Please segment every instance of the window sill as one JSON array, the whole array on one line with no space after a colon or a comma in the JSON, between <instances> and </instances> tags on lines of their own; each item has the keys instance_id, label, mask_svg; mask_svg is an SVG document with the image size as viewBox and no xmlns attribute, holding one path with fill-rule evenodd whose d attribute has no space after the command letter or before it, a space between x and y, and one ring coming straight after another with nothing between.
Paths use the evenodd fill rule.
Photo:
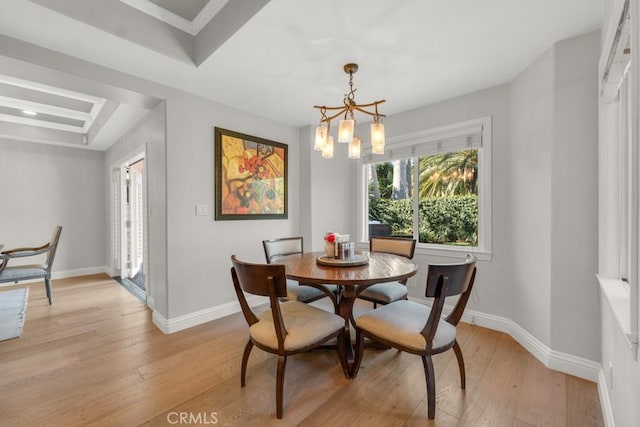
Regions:
<instances>
[{"instance_id":1,"label":"window sill","mask_svg":"<svg viewBox=\"0 0 640 427\"><path fill-rule=\"evenodd\" d=\"M638 345L638 339L636 335L631 333L631 300L628 288L624 282L618 278L604 277L596 275L600 285L602 295L605 297L629 347L632 349Z\"/></svg>"},{"instance_id":2,"label":"window sill","mask_svg":"<svg viewBox=\"0 0 640 427\"><path fill-rule=\"evenodd\" d=\"M492 253L488 251L477 249L479 248L472 248L460 246L432 245L427 244L416 244L416 254L461 259L465 259L468 254L473 255L477 260L486 261L492 261Z\"/></svg>"},{"instance_id":3,"label":"window sill","mask_svg":"<svg viewBox=\"0 0 640 427\"><path fill-rule=\"evenodd\" d=\"M464 260L468 254L473 255L477 260L486 261L492 261L492 253L474 248L439 245L416 244L415 254L431 256L444 257ZM369 250L369 242L358 242L357 249L362 250Z\"/></svg>"}]
</instances>

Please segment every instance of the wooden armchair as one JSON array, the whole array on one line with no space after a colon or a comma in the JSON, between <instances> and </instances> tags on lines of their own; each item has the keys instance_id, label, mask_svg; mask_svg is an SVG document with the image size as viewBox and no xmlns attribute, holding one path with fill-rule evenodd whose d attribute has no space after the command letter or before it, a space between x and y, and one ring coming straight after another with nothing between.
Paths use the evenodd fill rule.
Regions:
<instances>
[{"instance_id":1,"label":"wooden armchair","mask_svg":"<svg viewBox=\"0 0 640 427\"><path fill-rule=\"evenodd\" d=\"M335 296L338 290L336 285L301 285L296 281L287 279L286 283L287 293L285 299L299 301L309 303L328 296L336 307L337 303ZM303 253L303 237L289 237L287 238L280 238L268 240L263 240L263 247L267 263L277 262L279 257Z\"/></svg>"},{"instance_id":2,"label":"wooden armchair","mask_svg":"<svg viewBox=\"0 0 640 427\"><path fill-rule=\"evenodd\" d=\"M290 355L309 351L337 336L339 358L343 371L347 372L344 342L344 319L337 315L297 301L280 302L280 298L286 296L286 281L284 265L272 264L252 264L240 261L233 255L231 259L233 264L231 271L234 287L245 318L249 326L249 339L243 353L241 369L241 387L245 386L247 364L251 350L254 345L267 352L278 355L276 386L276 398L277 418L283 418L283 397L284 375L287 358ZM270 302L270 308L259 314L253 313L243 292L268 297Z\"/></svg>"},{"instance_id":3,"label":"wooden armchair","mask_svg":"<svg viewBox=\"0 0 640 427\"><path fill-rule=\"evenodd\" d=\"M51 270L59 240L62 228L61 226L57 226L54 231L51 241L39 247L30 247L16 248L4 251L0 253L0 283L14 282L17 283L21 281L33 279L44 279L46 287L47 298L52 305L53 295L51 284ZM35 256L43 254L46 254L45 264L8 266L10 260L18 258Z\"/></svg>"},{"instance_id":4,"label":"wooden armchair","mask_svg":"<svg viewBox=\"0 0 640 427\"><path fill-rule=\"evenodd\" d=\"M428 405L428 419L435 419L435 377L432 359L432 355L441 353L453 348L458 362L462 390L466 387L464 360L460 347L456 339L456 327L462 316L474 283L476 271L475 258L469 256L465 262L460 264L428 265L425 297L434 299L432 307L409 301L401 300L362 314L356 318L356 353L354 365L354 378L363 359L364 339L366 337L396 349L421 356L425 373ZM460 295L452 312L445 318L441 318L445 297Z\"/></svg>"},{"instance_id":5,"label":"wooden armchair","mask_svg":"<svg viewBox=\"0 0 640 427\"><path fill-rule=\"evenodd\" d=\"M372 302L375 309L378 304L388 304L395 301L407 299L407 295L406 280L398 282L381 283L369 286L358 294L358 298ZM383 252L403 256L407 258L412 259L414 255L416 243L415 239L399 237L370 237L370 252Z\"/></svg>"}]
</instances>

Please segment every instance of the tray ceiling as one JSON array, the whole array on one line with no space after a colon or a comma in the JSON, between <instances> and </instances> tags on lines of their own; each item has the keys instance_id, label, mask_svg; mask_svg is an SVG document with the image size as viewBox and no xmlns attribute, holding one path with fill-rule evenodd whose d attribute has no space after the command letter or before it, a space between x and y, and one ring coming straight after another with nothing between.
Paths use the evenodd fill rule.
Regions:
<instances>
[{"instance_id":1,"label":"tray ceiling","mask_svg":"<svg viewBox=\"0 0 640 427\"><path fill-rule=\"evenodd\" d=\"M387 100L382 113L389 115L509 82L557 41L599 29L605 0L461 0L453 2L434 0L392 0L381 2L366 0L324 0L320 2L293 0L250 0L3 0L3 11L0 15L0 35L171 87L296 127L317 124L318 116L311 106L321 103L329 105L340 103L347 88L348 78L341 69L346 62L356 62L361 66L354 78L358 101L364 102L383 98ZM21 124L20 120L35 120L48 125L46 129L83 135L70 129L85 129L99 103L51 93L38 95L26 89L21 96L14 87L0 82L0 95L10 99L0 105L0 123ZM109 110L118 111L126 107L139 108L105 96L105 102L90 128ZM42 114L36 119L23 116L30 102L41 104ZM0 56L16 57L16 51L0 43ZM56 97L57 101L44 101L45 96ZM64 127L64 131L50 126Z\"/></svg>"}]
</instances>

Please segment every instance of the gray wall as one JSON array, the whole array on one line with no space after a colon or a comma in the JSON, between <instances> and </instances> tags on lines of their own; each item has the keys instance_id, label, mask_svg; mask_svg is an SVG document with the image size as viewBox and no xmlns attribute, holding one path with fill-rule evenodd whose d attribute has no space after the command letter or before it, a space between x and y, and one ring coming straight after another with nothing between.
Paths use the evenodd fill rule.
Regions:
<instances>
[{"instance_id":1,"label":"gray wall","mask_svg":"<svg viewBox=\"0 0 640 427\"><path fill-rule=\"evenodd\" d=\"M597 188L595 175L597 152L597 95L595 71L599 50L598 31L558 43L509 84L480 91L385 118L385 126L388 138L490 115L493 127L492 146L493 257L491 261L478 261L479 271L469 309L510 319L552 349L596 361L600 360L598 326L598 297L594 276L597 264ZM356 229L341 218L351 218L356 210L357 187L353 184L341 194L336 191L347 180L354 182L359 168L352 163L350 174L341 169L349 164L345 153L336 153L336 158L327 161L310 150L311 162L304 158L303 162L310 165L311 216L325 222L325 228L335 223ZM423 297L428 262L452 262L448 258L423 255L418 248L415 258L420 267L416 280L417 287L408 289L412 297ZM329 196L343 204L328 203ZM314 237L324 231L312 229ZM305 131L310 146L311 132Z\"/></svg>"},{"instance_id":2,"label":"gray wall","mask_svg":"<svg viewBox=\"0 0 640 427\"><path fill-rule=\"evenodd\" d=\"M106 152L105 167L105 191L110 194L110 183L111 171L116 162L120 163L142 150L147 149L145 160L145 171L147 179L147 203L148 223L147 250L149 262L147 295L153 307L161 313L166 314L168 309L167 294L167 259L166 182L166 112L165 103L163 102L128 131ZM107 246L105 264L110 265L113 258L111 251L111 231L109 226L105 238ZM108 197L108 212L114 212L110 197ZM108 219L110 224L113 219L110 215Z\"/></svg>"},{"instance_id":3,"label":"gray wall","mask_svg":"<svg viewBox=\"0 0 640 427\"><path fill-rule=\"evenodd\" d=\"M503 207L508 207L509 172L508 147L509 143L507 134L508 118L508 87L504 85L462 96L385 118L385 127L387 138L492 115L493 187L493 257L491 261L478 261L479 272L468 307L471 309L504 317L511 318L511 278L514 274L510 256L511 249L509 238L510 233L506 227L510 219L509 211ZM409 289L410 296L424 298L426 281L426 271L428 263L453 262L451 258L429 256L421 254L419 248L414 258L420 266L415 282L418 287Z\"/></svg>"},{"instance_id":4,"label":"gray wall","mask_svg":"<svg viewBox=\"0 0 640 427\"><path fill-rule=\"evenodd\" d=\"M104 177L104 153L86 150L33 143L0 139L0 219L0 242L8 249L13 247L38 246L49 241L56 225L64 226L53 268L54 275L72 274L74 270L91 268L99 271L104 267L106 231ZM22 263L33 263L35 259L25 258Z\"/></svg>"},{"instance_id":5,"label":"gray wall","mask_svg":"<svg viewBox=\"0 0 640 427\"><path fill-rule=\"evenodd\" d=\"M265 262L261 241L265 239L299 235L299 207L300 193L298 133L294 128L199 98L178 92L172 92L167 101L167 187L168 259L168 319L226 303L237 301L230 278L230 256L235 253L240 259L257 262ZM214 203L214 130L216 126L288 144L289 171L288 186L289 207L288 220L213 221ZM211 216L195 216L196 203L209 205Z\"/></svg>"},{"instance_id":6,"label":"gray wall","mask_svg":"<svg viewBox=\"0 0 640 427\"><path fill-rule=\"evenodd\" d=\"M300 161L301 169L301 181L307 185L300 200L302 213L301 226L301 233L304 237L305 250L324 250L324 235L329 231L343 234L350 234L354 241L356 236L356 192L357 188L352 184L356 182L357 160L347 158L347 144L334 142L334 156L331 160L323 158L321 153L313 150L313 141L315 137L315 127L307 126L299 130L299 134L301 150Z\"/></svg>"},{"instance_id":7,"label":"gray wall","mask_svg":"<svg viewBox=\"0 0 640 427\"><path fill-rule=\"evenodd\" d=\"M596 31L585 35L561 41L555 45L555 67L554 136L551 154L551 249L549 253L551 266L551 348L558 351L581 356L594 361L600 361L599 306L598 282L595 276L598 266L598 178L596 172L598 168L598 75L597 67L600 51L600 32Z\"/></svg>"},{"instance_id":8,"label":"gray wall","mask_svg":"<svg viewBox=\"0 0 640 427\"><path fill-rule=\"evenodd\" d=\"M552 48L539 58L509 84L509 179L507 183L509 196L507 221L508 225L509 247L518 255L511 257L512 278L509 286L512 290L513 320L549 347L551 311L550 297L551 277L549 257L551 246L550 236L551 222L551 154L553 142L554 112L554 57Z\"/></svg>"},{"instance_id":9,"label":"gray wall","mask_svg":"<svg viewBox=\"0 0 640 427\"><path fill-rule=\"evenodd\" d=\"M594 360L599 360L599 315L596 273L597 261L597 176L594 172L597 168L597 64L599 53L599 31L558 42L509 84L510 192L510 220L514 270L513 283L513 320L552 349Z\"/></svg>"}]
</instances>

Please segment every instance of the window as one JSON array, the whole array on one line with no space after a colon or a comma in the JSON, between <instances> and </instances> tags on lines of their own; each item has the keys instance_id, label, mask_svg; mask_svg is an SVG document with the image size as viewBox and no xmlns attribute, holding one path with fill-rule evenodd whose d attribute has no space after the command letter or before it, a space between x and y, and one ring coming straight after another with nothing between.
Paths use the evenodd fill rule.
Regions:
<instances>
[{"instance_id":1,"label":"window","mask_svg":"<svg viewBox=\"0 0 640 427\"><path fill-rule=\"evenodd\" d=\"M640 227L638 193L640 189L639 178L640 148L638 144L638 57L632 53L638 49L633 45L638 39L638 29L630 24L637 15L637 2L618 2L620 9L611 13L611 18L615 22L605 36L600 63L600 171L599 196L600 200L599 249L599 271L598 276L604 295L609 301L614 314L630 346L637 352L639 321L639 239Z\"/></svg>"},{"instance_id":2,"label":"window","mask_svg":"<svg viewBox=\"0 0 640 427\"><path fill-rule=\"evenodd\" d=\"M417 238L417 252L440 254L445 251L462 255L472 252L484 259L489 259L491 254L491 235L490 231L491 213L491 150L491 118L484 118L394 138L388 142L384 155L365 154L362 164L361 203L361 232L365 241L371 235L391 235Z\"/></svg>"}]
</instances>

